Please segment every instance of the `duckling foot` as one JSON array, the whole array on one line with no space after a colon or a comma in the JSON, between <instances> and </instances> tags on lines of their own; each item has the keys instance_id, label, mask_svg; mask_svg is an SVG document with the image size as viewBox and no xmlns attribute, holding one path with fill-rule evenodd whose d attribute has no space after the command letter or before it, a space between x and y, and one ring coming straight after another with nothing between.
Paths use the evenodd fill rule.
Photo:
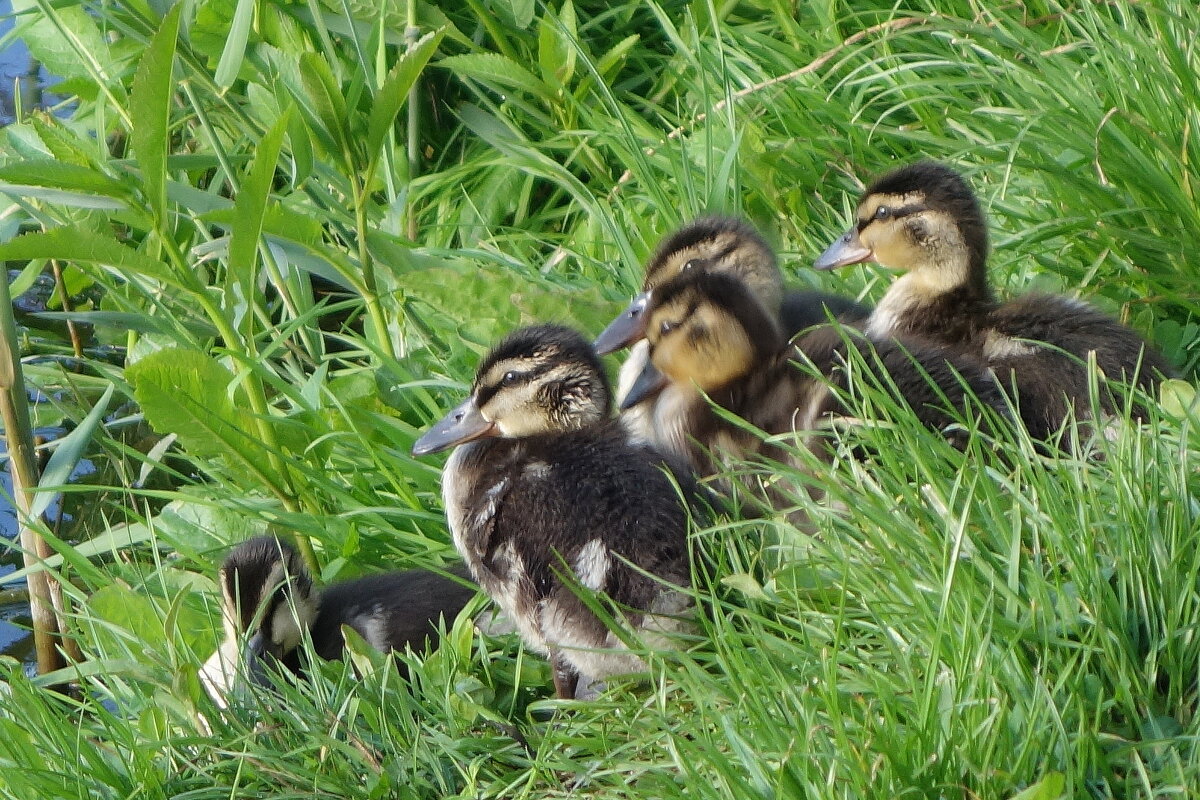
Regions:
<instances>
[{"instance_id":1,"label":"duckling foot","mask_svg":"<svg viewBox=\"0 0 1200 800\"><path fill-rule=\"evenodd\" d=\"M591 701L595 700L608 688L604 681L592 679L586 676L581 676L577 684L574 696L575 700L586 701Z\"/></svg>"},{"instance_id":2,"label":"duckling foot","mask_svg":"<svg viewBox=\"0 0 1200 800\"><path fill-rule=\"evenodd\" d=\"M558 652L552 652L551 657L551 663L553 670L553 679L557 699L575 699L580 677L579 673L573 666L566 662Z\"/></svg>"}]
</instances>

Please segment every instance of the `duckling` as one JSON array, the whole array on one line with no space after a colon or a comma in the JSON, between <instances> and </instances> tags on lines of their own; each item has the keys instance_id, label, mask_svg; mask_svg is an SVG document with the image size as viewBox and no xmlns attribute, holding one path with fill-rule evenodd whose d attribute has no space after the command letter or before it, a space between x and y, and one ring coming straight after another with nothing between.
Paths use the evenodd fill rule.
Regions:
<instances>
[{"instance_id":1,"label":"duckling","mask_svg":"<svg viewBox=\"0 0 1200 800\"><path fill-rule=\"evenodd\" d=\"M971 413L976 401L1004 416L1003 397L982 364L933 344L866 337L849 328L821 325L790 344L751 290L731 275L700 270L677 278L657 290L646 314L650 361L623 403L636 404L652 393L661 395L654 408L667 410L654 418L655 445L688 461L701 476L717 472L723 461L763 453L780 462L788 459L778 447L766 447L760 437L714 412L715 404L771 435L802 431L807 447L821 453L821 437L814 435L831 416L847 414L836 390L848 390L853 380L847 350L856 349L877 382L911 410L923 424L935 430L950 429L962 413ZM796 368L792 361L807 362L824 380Z\"/></svg>"},{"instance_id":2,"label":"duckling","mask_svg":"<svg viewBox=\"0 0 1200 800\"><path fill-rule=\"evenodd\" d=\"M317 589L293 545L271 536L260 536L237 545L227 554L219 573L226 640L202 670L203 678L219 703L225 701L240 662L245 664L248 677L262 683L269 663L278 663L295 673L302 669L300 643L306 633L311 639L314 652L323 659L340 660L345 644L340 626L348 625L379 650L422 649L436 634L440 617L450 624L476 593L460 565L447 571L456 578L423 569L370 575ZM244 657L236 657L247 634Z\"/></svg>"},{"instance_id":3,"label":"duckling","mask_svg":"<svg viewBox=\"0 0 1200 800\"><path fill-rule=\"evenodd\" d=\"M661 242L647 263L643 290L630 304L595 340L595 347L600 356L634 344L645 335L644 313L656 288L684 272L699 268L732 274L742 280L767 311L781 320L785 331L793 334L837 316L845 323L866 320L872 309L843 296L819 291L785 291L775 253L759 232L747 221L741 218L714 215L699 218L675 231Z\"/></svg>"},{"instance_id":4,"label":"duckling","mask_svg":"<svg viewBox=\"0 0 1200 800\"><path fill-rule=\"evenodd\" d=\"M727 273L738 277L772 316L779 319L785 332L794 334L835 317L849 325L867 319L872 309L843 296L814 290L785 292L775 253L756 229L744 219L721 216L705 216L687 224L663 240L647 263L643 290L631 303L595 340L595 349L602 355L630 345L632 349L618 375L618 396L623 398L646 365L647 348L642 342L645 332L645 312L656 288L682 273L698 269ZM653 439L650 419L656 415L652 408L631 405L622 412L622 418L632 437L642 442Z\"/></svg>"},{"instance_id":5,"label":"duckling","mask_svg":"<svg viewBox=\"0 0 1200 800\"><path fill-rule=\"evenodd\" d=\"M1070 413L1084 419L1089 414L1086 360L1092 356L1105 377L1131 383L1151 393L1163 377L1176 374L1164 357L1131 329L1082 301L1059 296L1032 293L1003 304L995 299L986 275L988 239L985 217L972 190L958 173L941 163L919 162L878 177L859 200L856 224L817 259L815 267L822 270L871 260L903 271L868 319L866 329L871 336L917 335L984 359L1005 387L1013 389L1022 420L1036 439L1052 437ZM1101 407L1110 414L1118 401L1102 391Z\"/></svg>"},{"instance_id":6,"label":"duckling","mask_svg":"<svg viewBox=\"0 0 1200 800\"><path fill-rule=\"evenodd\" d=\"M555 324L521 328L504 338L480 363L469 397L416 442L412 453L423 456L457 445L442 474L443 500L453 539L478 583L517 627L526 645L551 659L557 698L572 698L591 681L646 667L578 596L579 587L607 595L621 610L616 617L650 644L660 642L664 633L685 627L682 616L690 604L683 590L690 582L687 540L689 485L682 469L670 474L661 456L630 441L611 412L610 392L597 354L578 332Z\"/></svg>"}]
</instances>

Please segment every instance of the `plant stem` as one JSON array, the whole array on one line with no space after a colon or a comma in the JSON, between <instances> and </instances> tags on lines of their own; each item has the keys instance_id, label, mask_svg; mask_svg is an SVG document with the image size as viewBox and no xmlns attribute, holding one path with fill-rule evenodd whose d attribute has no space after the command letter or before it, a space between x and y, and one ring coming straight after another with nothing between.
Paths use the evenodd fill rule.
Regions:
<instances>
[{"instance_id":1,"label":"plant stem","mask_svg":"<svg viewBox=\"0 0 1200 800\"><path fill-rule=\"evenodd\" d=\"M368 221L366 204L369 187L372 177L369 173L364 181L356 175L351 175L355 206L357 248L362 273L364 300L371 323L376 332L376 344L381 352L394 359L395 353L388 330L384 313L379 297L373 262L367 242Z\"/></svg>"},{"instance_id":2,"label":"plant stem","mask_svg":"<svg viewBox=\"0 0 1200 800\"><path fill-rule=\"evenodd\" d=\"M50 263L61 306L64 312L71 313L73 309L63 276L62 270L57 259L52 259ZM66 324L74 355L76 359L83 360L82 342L77 328L73 320L68 319Z\"/></svg>"},{"instance_id":3,"label":"plant stem","mask_svg":"<svg viewBox=\"0 0 1200 800\"><path fill-rule=\"evenodd\" d=\"M30 514L33 502L33 489L37 486L38 477L27 396L20 363L16 328L8 282L6 278L0 282L0 409L3 419L14 498L20 522L20 537L25 567L35 567L52 554L48 546L35 530ZM55 645L59 630L50 585L51 578L46 571L32 571L27 579L39 674L46 674L64 666Z\"/></svg>"},{"instance_id":4,"label":"plant stem","mask_svg":"<svg viewBox=\"0 0 1200 800\"><path fill-rule=\"evenodd\" d=\"M407 138L408 186L406 194L407 238L415 243L418 234L416 210L412 188L413 181L418 177L420 170L420 112L419 95L421 82L419 75L409 90L407 101L407 119L406 134ZM416 0L407 0L406 16L407 25L405 33L407 51L412 52L419 40L420 31L417 22Z\"/></svg>"}]
</instances>

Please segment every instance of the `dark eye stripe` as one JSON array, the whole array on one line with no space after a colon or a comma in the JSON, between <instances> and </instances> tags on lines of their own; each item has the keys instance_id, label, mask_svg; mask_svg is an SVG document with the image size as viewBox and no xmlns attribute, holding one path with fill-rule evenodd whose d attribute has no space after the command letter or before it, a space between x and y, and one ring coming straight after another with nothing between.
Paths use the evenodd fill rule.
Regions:
<instances>
[{"instance_id":1,"label":"dark eye stripe","mask_svg":"<svg viewBox=\"0 0 1200 800\"><path fill-rule=\"evenodd\" d=\"M525 385L532 382L550 370L554 365L548 362L525 371L512 371L517 373L514 381L507 384L498 383L480 387L477 394L478 398L478 404L481 406L485 404L497 394L501 388L512 388L516 386Z\"/></svg>"},{"instance_id":2,"label":"dark eye stripe","mask_svg":"<svg viewBox=\"0 0 1200 800\"><path fill-rule=\"evenodd\" d=\"M890 208L888 219L897 219L909 216L929 209L926 205L918 203L896 208ZM856 227L859 232L863 231L867 226L873 222L877 221L873 214L870 218L863 220L858 220Z\"/></svg>"}]
</instances>

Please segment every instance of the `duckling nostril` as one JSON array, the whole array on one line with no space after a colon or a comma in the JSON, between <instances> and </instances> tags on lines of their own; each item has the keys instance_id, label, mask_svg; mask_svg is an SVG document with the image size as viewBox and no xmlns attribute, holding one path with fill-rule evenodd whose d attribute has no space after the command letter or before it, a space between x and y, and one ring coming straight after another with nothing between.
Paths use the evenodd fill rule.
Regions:
<instances>
[{"instance_id":1,"label":"duckling nostril","mask_svg":"<svg viewBox=\"0 0 1200 800\"><path fill-rule=\"evenodd\" d=\"M630 309L628 313L631 319L636 318L642 313L642 307L636 307Z\"/></svg>"}]
</instances>

